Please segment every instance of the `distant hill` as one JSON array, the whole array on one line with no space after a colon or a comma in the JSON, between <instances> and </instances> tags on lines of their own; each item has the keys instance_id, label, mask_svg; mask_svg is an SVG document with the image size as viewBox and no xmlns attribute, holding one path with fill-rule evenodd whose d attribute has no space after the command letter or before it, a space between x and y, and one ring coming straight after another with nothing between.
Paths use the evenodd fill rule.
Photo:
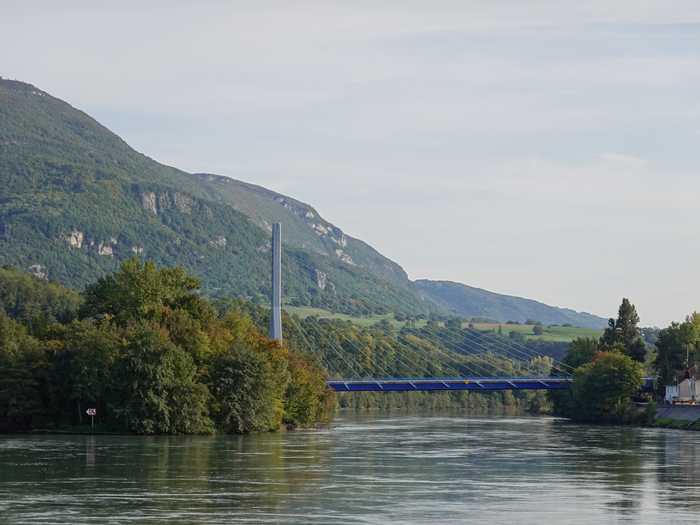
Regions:
<instances>
[{"instance_id":1,"label":"distant hill","mask_svg":"<svg viewBox=\"0 0 700 525\"><path fill-rule=\"evenodd\" d=\"M500 294L454 282L446 281L419 280L414 282L420 292L427 299L460 316L468 318L484 318L502 322L515 321L522 323L528 320L535 320L549 325L554 324L570 324L578 327L599 329L606 326L608 320L591 314L579 312L569 309L550 306L533 300Z\"/></svg>"},{"instance_id":2,"label":"distant hill","mask_svg":"<svg viewBox=\"0 0 700 525\"><path fill-rule=\"evenodd\" d=\"M290 305L316 307L351 315L394 314L413 316L456 312L462 315L481 315L503 320L531 317L546 322L564 322L589 327L599 318L539 305L518 318L510 304L493 300L499 295L482 291L468 300L409 280L403 268L362 241L348 236L338 227L322 218L312 206L262 187L215 174L192 174L161 164L131 148L127 143L88 115L32 85L0 78L0 266L8 265L77 289L116 269L122 261L135 256L153 260L160 265L181 265L202 280L202 293L215 297L239 296L264 304L269 293L270 224L282 221L285 241L283 264L284 299ZM559 316L542 317L538 312L570 312L565 321Z\"/></svg>"}]
</instances>

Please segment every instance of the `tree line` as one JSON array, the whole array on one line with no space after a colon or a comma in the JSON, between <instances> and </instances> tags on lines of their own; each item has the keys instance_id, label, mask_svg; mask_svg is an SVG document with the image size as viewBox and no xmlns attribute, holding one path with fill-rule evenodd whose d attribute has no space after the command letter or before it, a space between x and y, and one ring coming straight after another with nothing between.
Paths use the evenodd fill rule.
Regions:
<instances>
[{"instance_id":1,"label":"tree line","mask_svg":"<svg viewBox=\"0 0 700 525\"><path fill-rule=\"evenodd\" d=\"M636 308L626 297L620 306L617 319L610 319L608 326L599 340L588 338L575 339L570 345L564 361L575 373L571 391L552 393L555 413L577 420L618 423L633 422L650 422L654 416L655 400L663 397L665 386L682 380L692 375L700 355L700 315L694 312L681 323L675 322L665 329L641 329ZM655 378L655 391L644 397L639 394L645 377ZM646 410L641 412L635 401L651 401Z\"/></svg>"},{"instance_id":2,"label":"tree line","mask_svg":"<svg viewBox=\"0 0 700 525\"><path fill-rule=\"evenodd\" d=\"M328 420L336 402L325 384L325 371L312 357L266 338L247 312L234 306L223 310L198 294L199 282L180 268L158 268L152 263L133 259L124 263L118 271L88 286L82 296L5 267L0 272L0 424L3 430L59 429L86 423L86 408L96 408L100 430L153 434L241 433L277 429L282 425L307 426Z\"/></svg>"},{"instance_id":3,"label":"tree line","mask_svg":"<svg viewBox=\"0 0 700 525\"><path fill-rule=\"evenodd\" d=\"M327 420L336 406L356 410L390 409L405 410L460 408L475 412L538 412L549 405L545 394L532 392L500 393L389 394L357 393L335 396L324 386L327 374L340 378L495 375L506 369L515 375L531 372L526 367L536 367L539 375L548 375L552 363L546 359L521 364L500 356L497 336L484 338L476 348L459 322L431 320L421 328L410 322L400 329L385 321L365 328L343 320L292 317L284 313L285 345L279 345L264 337L269 320L269 310L243 299L208 300L199 295L199 282L180 268L157 268L154 263L131 260L86 288L81 294L10 268L0 268L0 430L57 429L86 424L86 408L97 408L98 429L142 433L176 433L245 432L274 429L281 425L306 426Z\"/></svg>"},{"instance_id":4,"label":"tree line","mask_svg":"<svg viewBox=\"0 0 700 525\"><path fill-rule=\"evenodd\" d=\"M681 377L700 355L700 315L653 333L640 330L636 309L626 298L600 339L576 339L562 358L567 370L552 365L562 357L562 345L528 340L518 342L527 352L543 356L520 360L502 355L509 338L465 329L463 319L396 325L386 321L365 327L339 319L301 318L284 313L285 343L281 345L265 337L270 311L243 299L209 300L199 294L199 282L181 268L159 268L153 263L133 259L78 293L9 268L0 268L0 430L60 429L87 424L86 408L97 408L99 430L153 434L230 432L235 433L277 429L281 426L310 426L328 420L336 407L358 410L408 410L457 409L481 413L555 412L578 420L618 422L637 417L633 402L645 375L658 375L662 385ZM541 392L354 393L334 395L324 384L329 375L336 378L559 375L573 371L573 389L548 396Z\"/></svg>"}]
</instances>

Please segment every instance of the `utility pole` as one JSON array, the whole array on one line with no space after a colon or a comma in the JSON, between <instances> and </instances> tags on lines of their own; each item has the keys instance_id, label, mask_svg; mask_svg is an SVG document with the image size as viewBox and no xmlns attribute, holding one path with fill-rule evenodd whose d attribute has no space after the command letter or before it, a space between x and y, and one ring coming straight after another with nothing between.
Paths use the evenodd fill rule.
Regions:
<instances>
[{"instance_id":1,"label":"utility pole","mask_svg":"<svg viewBox=\"0 0 700 525\"><path fill-rule=\"evenodd\" d=\"M281 299L282 294L281 271L281 255L282 249L281 234L281 223L275 223L272 227L272 279L271 302L270 331L269 338L281 342L282 338Z\"/></svg>"}]
</instances>

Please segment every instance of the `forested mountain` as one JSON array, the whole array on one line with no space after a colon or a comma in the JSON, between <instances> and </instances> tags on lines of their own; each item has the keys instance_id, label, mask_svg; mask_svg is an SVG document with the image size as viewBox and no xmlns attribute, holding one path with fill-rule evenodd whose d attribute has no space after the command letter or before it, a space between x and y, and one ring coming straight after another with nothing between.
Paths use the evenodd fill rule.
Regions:
<instances>
[{"instance_id":1,"label":"forested mountain","mask_svg":"<svg viewBox=\"0 0 700 525\"><path fill-rule=\"evenodd\" d=\"M214 297L244 297L263 304L269 293L269 231L273 222L283 222L285 242L283 265L284 298L289 305L312 306L355 315L391 312L407 316L454 313L464 316L484 316L503 321L526 319L598 327L597 318L569 311L559 311L532 301L518 300L517 315L509 301L495 301L489 291L473 296L469 308L420 281L418 286L409 279L403 269L362 241L349 236L323 218L309 205L259 186L212 174L192 174L161 164L129 147L123 140L83 112L29 84L0 78L0 265L13 266L77 289L114 270L125 260L136 255L165 266L181 265L202 280L202 293Z\"/></svg>"},{"instance_id":2,"label":"forested mountain","mask_svg":"<svg viewBox=\"0 0 700 525\"><path fill-rule=\"evenodd\" d=\"M269 228L272 221L283 221L287 243L284 264L285 299L291 304L319 306L337 311L359 314L393 311L420 315L437 309L432 303L421 300L401 268L360 241L347 237L341 230L319 217L311 207L268 190L222 177L190 174L161 164L133 150L124 141L84 113L27 83L0 79L0 265L12 265L77 288L118 267L120 262L135 255L166 265L181 264L203 280L203 293L215 296L241 296L261 300L268 294L269 268Z\"/></svg>"},{"instance_id":3,"label":"forested mountain","mask_svg":"<svg viewBox=\"0 0 700 525\"><path fill-rule=\"evenodd\" d=\"M485 318L503 322L512 321L523 322L534 320L546 324L567 324L587 328L604 328L607 324L607 320L594 315L569 309L554 307L533 300L512 296L500 294L454 282L446 281L419 280L414 283L423 296L457 315L468 318Z\"/></svg>"}]
</instances>

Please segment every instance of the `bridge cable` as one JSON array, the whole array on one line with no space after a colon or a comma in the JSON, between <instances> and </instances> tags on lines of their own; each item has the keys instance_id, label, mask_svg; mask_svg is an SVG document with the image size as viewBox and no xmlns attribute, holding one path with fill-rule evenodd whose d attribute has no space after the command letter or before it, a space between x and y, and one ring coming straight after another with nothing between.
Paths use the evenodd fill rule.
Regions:
<instances>
[{"instance_id":1,"label":"bridge cable","mask_svg":"<svg viewBox=\"0 0 700 525\"><path fill-rule=\"evenodd\" d=\"M449 344L445 339L449 338L453 340L458 340L450 334L443 339L440 339L440 334L432 331L427 332L435 338L437 338L438 343L449 349L451 347L451 351L461 355L467 356L480 360L487 365L483 367L489 377L495 374L502 373L508 376L509 372L494 359L498 355L494 355L494 349L487 347L478 341L466 340L473 346L463 346L465 341L460 339L458 343ZM474 345L482 349L483 353L478 353L474 352ZM513 361L512 356L508 360ZM491 356L491 361L487 360ZM497 347L495 350L498 351Z\"/></svg>"},{"instance_id":2,"label":"bridge cable","mask_svg":"<svg viewBox=\"0 0 700 525\"><path fill-rule=\"evenodd\" d=\"M568 373L565 369L575 370L572 367L558 360L546 355L538 353L533 349L527 347L521 344L516 344L516 343L497 335L492 336L471 328L468 328L463 330L470 332L481 339L487 339L503 346L506 346L511 348L513 352L528 356L529 360L535 357L548 357L552 360L553 366L556 366L561 372Z\"/></svg>"},{"instance_id":3,"label":"bridge cable","mask_svg":"<svg viewBox=\"0 0 700 525\"><path fill-rule=\"evenodd\" d=\"M506 353L509 360L525 364L528 368L526 369L530 372L531 361L536 357L548 357L551 359L553 368L558 367L560 371L565 372L560 365L561 363L548 356L544 356L536 353L529 348L527 353L517 349L510 349L497 337L489 337L478 332L474 336L473 330L469 331L461 329L462 335L466 340L478 345L489 353L493 351ZM453 340L459 341L463 344L466 341L459 339L446 330L446 335ZM500 345L500 347L488 348L484 346L484 339L492 345ZM523 359L523 354L526 358L526 360Z\"/></svg>"},{"instance_id":4,"label":"bridge cable","mask_svg":"<svg viewBox=\"0 0 700 525\"><path fill-rule=\"evenodd\" d=\"M494 341L490 341L490 345L466 332L462 331L460 337L451 333L449 330L445 330L444 338L454 341L457 341L456 346L461 349L463 349L462 345L467 344L476 345L486 351L483 355L495 357L502 359L506 359L512 363L518 363L519 368L524 368L529 374L531 371L529 365L530 357L526 360L514 353L502 347L497 346ZM504 369L500 369L507 374L508 370ZM440 337L439 333L434 335Z\"/></svg>"},{"instance_id":5,"label":"bridge cable","mask_svg":"<svg viewBox=\"0 0 700 525\"><path fill-rule=\"evenodd\" d=\"M479 372L479 368L486 370L482 365L479 365L473 361L469 361L464 359L466 357L455 352L441 350L442 344L435 344L437 343L424 335L408 334L399 332L397 335L397 341L402 341L419 351L415 353L427 362L431 363L429 355L425 348L421 347L417 344L407 339L407 335L413 336L417 339L424 341L431 345L436 353L443 355L449 360L455 363L457 368L450 366L460 376L460 371L465 369L476 377L483 375L483 372ZM461 357L460 360L450 354L455 354ZM476 369L472 367L477 367Z\"/></svg>"},{"instance_id":6,"label":"bridge cable","mask_svg":"<svg viewBox=\"0 0 700 525\"><path fill-rule=\"evenodd\" d=\"M519 343L510 339L502 338L505 342L505 343L511 346L511 348L517 349L521 348L525 350L523 351L534 352L534 350L521 343ZM557 365L561 367L560 369L562 372L561 368L565 368L572 371L576 369L562 361L552 358ZM480 334L485 337L489 337L486 333L473 329L468 329ZM537 355L542 355L541 353Z\"/></svg>"},{"instance_id":7,"label":"bridge cable","mask_svg":"<svg viewBox=\"0 0 700 525\"><path fill-rule=\"evenodd\" d=\"M357 354L361 354L362 343L358 343L352 340L341 331L333 331L332 334L337 340L345 340L349 345ZM363 376L370 378L376 374L376 372L383 373L389 376L391 375L385 367L378 363L374 363L376 371L371 369L364 365L360 365L355 359L355 364L368 372L366 376ZM347 355L347 350L343 346L342 341L340 341L340 346L334 348L340 348L339 352ZM327 344L334 344L331 337L326 334ZM353 323L352 328L358 328Z\"/></svg>"},{"instance_id":8,"label":"bridge cable","mask_svg":"<svg viewBox=\"0 0 700 525\"><path fill-rule=\"evenodd\" d=\"M407 356L403 356L398 348L395 352L396 359L399 363L404 365L409 369L417 369L416 363L409 360ZM338 334L347 340L350 344L357 352L360 348L356 342L350 339L342 333ZM385 373L387 378L393 377L387 368L377 363L376 365L379 370L377 371ZM353 328L360 330L360 335L364 335L362 332L362 328L357 326L358 325L353 324Z\"/></svg>"},{"instance_id":9,"label":"bridge cable","mask_svg":"<svg viewBox=\"0 0 700 525\"><path fill-rule=\"evenodd\" d=\"M394 349L394 366L399 365L405 366L409 370L418 371L422 369L427 372L428 369L409 357L399 347ZM448 366L453 370L459 374L459 369L466 369L473 373L475 372L467 363L452 356L440 349L440 345L437 345L428 338L423 338L434 347L435 352L443 355L457 364L458 368L452 366ZM398 344L407 344L419 350L415 354L429 365L433 363L430 359L430 355L426 355L425 349L406 339L405 335L398 332L394 341ZM335 335L345 338L355 350L359 350L357 343L346 336L341 332L335 332ZM387 368L377 364L378 371L382 372L381 368L388 378L393 376ZM382 354L386 355L387 346L391 349L391 345L383 342L380 347ZM353 329L358 329L358 326L353 324ZM483 375L476 372L476 376ZM361 332L360 335L366 335ZM330 372L331 367L328 366Z\"/></svg>"},{"instance_id":10,"label":"bridge cable","mask_svg":"<svg viewBox=\"0 0 700 525\"><path fill-rule=\"evenodd\" d=\"M355 374L359 377L362 377L362 370L358 371L352 363L346 359L345 352L341 351L334 345L329 343L331 342L326 340L326 345L339 357L341 362L345 365L351 374ZM316 337L319 346L324 343L323 339L330 339L329 334L316 329L316 323L312 321L306 321L310 323L309 329L314 328L314 331L322 337ZM301 322L297 322L298 327L305 337L308 343L308 332L302 327ZM327 368L330 374L331 372L331 368L336 368L330 366L331 362L327 360ZM329 357L324 354L327 359Z\"/></svg>"},{"instance_id":11,"label":"bridge cable","mask_svg":"<svg viewBox=\"0 0 700 525\"><path fill-rule=\"evenodd\" d=\"M324 368L328 369L329 365L325 354L315 351L313 345L311 345L300 323L295 318L296 316L291 315L289 312L285 311L289 320L294 327L292 331L293 335L292 337L288 336L284 339L287 341L293 340L296 345L300 338L303 342L303 346L305 352L318 358ZM289 335L289 329L285 332Z\"/></svg>"},{"instance_id":12,"label":"bridge cable","mask_svg":"<svg viewBox=\"0 0 700 525\"><path fill-rule=\"evenodd\" d=\"M483 334L474 335L461 328L461 335L467 340L481 345L483 349L485 343L493 345L489 352L494 350L500 353L505 353L507 357L510 361L516 362L526 366L527 373L532 373L531 367L535 358L546 358L550 360L552 365L552 369L558 369L566 374L568 374L560 365L558 361L548 356L536 353L532 350L528 349L528 353L518 349L514 350L503 344L498 336L490 337ZM446 337L462 342L463 340L447 331ZM477 338L476 342L473 338Z\"/></svg>"}]
</instances>

